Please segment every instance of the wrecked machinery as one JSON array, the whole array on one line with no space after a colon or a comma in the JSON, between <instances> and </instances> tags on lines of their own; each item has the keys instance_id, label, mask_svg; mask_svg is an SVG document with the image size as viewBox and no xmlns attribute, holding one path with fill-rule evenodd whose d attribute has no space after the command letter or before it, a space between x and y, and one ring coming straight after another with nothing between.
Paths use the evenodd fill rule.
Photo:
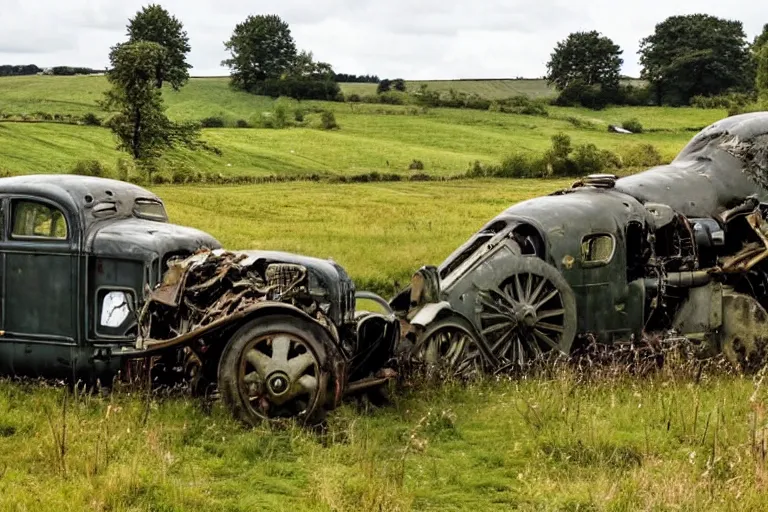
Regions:
<instances>
[{"instance_id":1,"label":"wrecked machinery","mask_svg":"<svg viewBox=\"0 0 768 512\"><path fill-rule=\"evenodd\" d=\"M520 366L550 351L569 354L586 339L609 343L630 341L651 333L676 334L698 343L702 354L722 353L742 368L761 359L768 330L768 112L729 117L699 132L671 163L620 179L612 175L592 175L575 183L572 188L516 204L494 218L437 267L425 267L415 274L409 287L390 302L395 312L410 328L403 340L413 356L461 374Z\"/></svg>"},{"instance_id":2,"label":"wrecked machinery","mask_svg":"<svg viewBox=\"0 0 768 512\"><path fill-rule=\"evenodd\" d=\"M117 181L76 176L25 176L0 179L0 267L2 310L0 329L0 373L109 384L151 361L159 378L183 377L199 386L212 383L237 417L251 424L282 417L317 418L348 394L358 392L377 393L393 374L387 366L398 342L400 324L383 299L357 290L343 269L331 261L275 252L227 252L209 234L170 223L161 199L143 188ZM357 312L356 299L361 297L378 302L385 313Z\"/></svg>"},{"instance_id":3,"label":"wrecked machinery","mask_svg":"<svg viewBox=\"0 0 768 512\"><path fill-rule=\"evenodd\" d=\"M351 393L366 393L373 398L392 377L403 358L441 365L460 375L519 366L546 353L570 354L586 337L610 344L646 334L672 332L700 342L705 352L723 352L740 365L760 357L768 322L768 112L727 118L700 132L671 164L620 179L610 175L588 176L564 191L516 204L489 222L438 267L424 267L413 276L410 286L389 301L357 290L345 270L332 261L268 251L227 251L207 233L170 223L161 199L143 188L117 181L77 176L29 176L0 179L0 373L82 380L107 384L151 360L156 378L181 378L199 389L215 388L237 417L250 424L284 417L317 419ZM360 299L371 299L380 312L358 311Z\"/></svg>"}]
</instances>

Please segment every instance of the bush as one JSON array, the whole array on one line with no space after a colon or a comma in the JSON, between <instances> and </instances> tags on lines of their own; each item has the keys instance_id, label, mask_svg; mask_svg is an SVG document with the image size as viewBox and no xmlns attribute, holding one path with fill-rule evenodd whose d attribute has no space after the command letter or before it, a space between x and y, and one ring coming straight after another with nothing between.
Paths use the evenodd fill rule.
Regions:
<instances>
[{"instance_id":1,"label":"bush","mask_svg":"<svg viewBox=\"0 0 768 512\"><path fill-rule=\"evenodd\" d=\"M221 128L225 126L225 120L220 116L212 116L204 118L200 122L200 126L203 128Z\"/></svg>"},{"instance_id":2,"label":"bush","mask_svg":"<svg viewBox=\"0 0 768 512\"><path fill-rule=\"evenodd\" d=\"M507 113L547 117L549 113L543 101L539 100L535 100L523 95L519 95L505 99L489 102L488 110Z\"/></svg>"},{"instance_id":3,"label":"bush","mask_svg":"<svg viewBox=\"0 0 768 512\"><path fill-rule=\"evenodd\" d=\"M405 93L397 91L391 91L380 94L378 98L379 102L383 104L394 105L403 105L407 103L407 96Z\"/></svg>"},{"instance_id":4,"label":"bush","mask_svg":"<svg viewBox=\"0 0 768 512\"><path fill-rule=\"evenodd\" d=\"M285 128L288 124L288 115L286 107L279 104L275 106L272 117L273 121L274 128L281 129Z\"/></svg>"},{"instance_id":5,"label":"bush","mask_svg":"<svg viewBox=\"0 0 768 512\"><path fill-rule=\"evenodd\" d=\"M704 96L698 95L691 98L690 102L690 106L703 109L718 109L735 110L742 108L755 101L757 97L753 94L738 93L732 92L726 94L714 96Z\"/></svg>"},{"instance_id":6,"label":"bush","mask_svg":"<svg viewBox=\"0 0 768 512\"><path fill-rule=\"evenodd\" d=\"M82 160L77 162L70 173L83 176L100 177L107 177L108 172L102 163L97 160L94 159L90 160Z\"/></svg>"},{"instance_id":7,"label":"bush","mask_svg":"<svg viewBox=\"0 0 768 512\"><path fill-rule=\"evenodd\" d=\"M581 175L586 175L600 173L606 168L604 158L601 152L595 145L590 143L577 146L573 153L572 159L574 164L575 170Z\"/></svg>"},{"instance_id":8,"label":"bush","mask_svg":"<svg viewBox=\"0 0 768 512\"><path fill-rule=\"evenodd\" d=\"M361 98L359 94L353 93L348 96L347 99L348 102L359 103L361 100Z\"/></svg>"},{"instance_id":9,"label":"bush","mask_svg":"<svg viewBox=\"0 0 768 512\"><path fill-rule=\"evenodd\" d=\"M422 161L414 159L410 165L409 166L409 170L420 170L418 171L424 170L424 165Z\"/></svg>"},{"instance_id":10,"label":"bush","mask_svg":"<svg viewBox=\"0 0 768 512\"><path fill-rule=\"evenodd\" d=\"M127 182L135 170L135 166L131 160L124 158L119 158L116 165L117 175L117 179Z\"/></svg>"},{"instance_id":11,"label":"bush","mask_svg":"<svg viewBox=\"0 0 768 512\"><path fill-rule=\"evenodd\" d=\"M336 121L335 116L333 112L328 110L324 110L321 115L321 124L323 129L327 130L338 129L339 127Z\"/></svg>"},{"instance_id":12,"label":"bush","mask_svg":"<svg viewBox=\"0 0 768 512\"><path fill-rule=\"evenodd\" d=\"M268 96L273 98L286 97L293 98L299 100L343 101L343 96L340 95L341 91L339 85L335 82L331 80L315 80L307 78L300 78L291 77L283 79L270 79L258 82L248 90L253 94Z\"/></svg>"},{"instance_id":13,"label":"bush","mask_svg":"<svg viewBox=\"0 0 768 512\"><path fill-rule=\"evenodd\" d=\"M184 184L198 182L202 180L202 175L197 174L193 169L184 164L180 164L174 167L169 180L174 184Z\"/></svg>"},{"instance_id":14,"label":"bush","mask_svg":"<svg viewBox=\"0 0 768 512\"><path fill-rule=\"evenodd\" d=\"M251 126L249 122L243 119L238 119L236 122L235 126L238 128L250 128Z\"/></svg>"},{"instance_id":15,"label":"bush","mask_svg":"<svg viewBox=\"0 0 768 512\"><path fill-rule=\"evenodd\" d=\"M511 178L540 178L545 177L548 173L547 165L544 159L540 157L538 158L528 154L522 153L514 153L503 160L500 166L492 171L494 177Z\"/></svg>"},{"instance_id":16,"label":"bush","mask_svg":"<svg viewBox=\"0 0 768 512\"><path fill-rule=\"evenodd\" d=\"M303 123L304 121L305 115L303 110L301 109L296 109L294 113L294 120L298 123Z\"/></svg>"},{"instance_id":17,"label":"bush","mask_svg":"<svg viewBox=\"0 0 768 512\"><path fill-rule=\"evenodd\" d=\"M103 121L93 113L89 112L82 117L82 121L84 125L91 126L101 126Z\"/></svg>"},{"instance_id":18,"label":"bush","mask_svg":"<svg viewBox=\"0 0 768 512\"><path fill-rule=\"evenodd\" d=\"M645 143L643 144L629 146L622 149L621 154L623 165L629 167L652 167L660 165L664 162L660 152L651 144Z\"/></svg>"},{"instance_id":19,"label":"bush","mask_svg":"<svg viewBox=\"0 0 768 512\"><path fill-rule=\"evenodd\" d=\"M622 123L622 128L631 132L636 133L643 133L643 127L641 123L638 119L634 118L633 119L627 120Z\"/></svg>"}]
</instances>

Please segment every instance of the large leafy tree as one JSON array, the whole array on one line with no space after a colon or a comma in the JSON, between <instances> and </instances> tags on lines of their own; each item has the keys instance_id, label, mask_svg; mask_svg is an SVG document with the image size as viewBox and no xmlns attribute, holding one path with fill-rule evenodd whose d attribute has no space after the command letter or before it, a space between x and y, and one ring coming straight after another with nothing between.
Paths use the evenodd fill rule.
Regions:
<instances>
[{"instance_id":1,"label":"large leafy tree","mask_svg":"<svg viewBox=\"0 0 768 512\"><path fill-rule=\"evenodd\" d=\"M273 15L250 16L244 21L236 26L230 40L225 43L225 49L231 53L231 57L221 63L231 69L231 82L234 87L246 90L252 90L261 82L268 79L277 79L289 72L296 63L297 55L297 49L288 25L279 16Z\"/></svg>"},{"instance_id":2,"label":"large leafy tree","mask_svg":"<svg viewBox=\"0 0 768 512\"><path fill-rule=\"evenodd\" d=\"M620 72L623 61L621 57L622 51L612 40L596 31L571 33L564 41L558 42L547 65L548 70L547 79L550 84L554 84L558 90L562 90L577 82L590 86L599 86L609 89L619 88Z\"/></svg>"},{"instance_id":3,"label":"large leafy tree","mask_svg":"<svg viewBox=\"0 0 768 512\"><path fill-rule=\"evenodd\" d=\"M768 107L768 44L764 44L759 46L755 54L756 66L756 88L759 98L764 105L764 107Z\"/></svg>"},{"instance_id":4,"label":"large leafy tree","mask_svg":"<svg viewBox=\"0 0 768 512\"><path fill-rule=\"evenodd\" d=\"M695 95L711 96L723 93L731 89L747 89L751 87L751 72L749 48L741 22L723 19L703 14L673 16L656 25L654 33L640 42L640 62L643 67L642 76L650 82L656 93L658 102L685 104Z\"/></svg>"},{"instance_id":5,"label":"large leafy tree","mask_svg":"<svg viewBox=\"0 0 768 512\"><path fill-rule=\"evenodd\" d=\"M768 24L765 24L762 31L755 39L752 46L752 47L756 54L762 46L768 43Z\"/></svg>"},{"instance_id":6,"label":"large leafy tree","mask_svg":"<svg viewBox=\"0 0 768 512\"><path fill-rule=\"evenodd\" d=\"M150 179L158 159L166 149L182 144L192 148L202 145L199 141L199 127L191 124L175 124L166 117L161 91L155 84L157 67L163 63L167 57L165 48L157 43L145 41L132 43L122 43L112 48L110 55L111 68L107 75L111 87L106 93L105 107L117 113L109 122L109 126L118 139L118 149L128 152L139 165L147 170Z\"/></svg>"},{"instance_id":7,"label":"large leafy tree","mask_svg":"<svg viewBox=\"0 0 768 512\"><path fill-rule=\"evenodd\" d=\"M191 49L186 31L183 28L183 24L160 5L151 4L138 11L134 17L130 19L127 28L127 33L130 43L145 41L153 42L162 46L165 50L163 57L156 63L155 72L155 86L160 89L164 82L168 82L176 91L188 81L190 65L186 62L186 56Z\"/></svg>"}]
</instances>

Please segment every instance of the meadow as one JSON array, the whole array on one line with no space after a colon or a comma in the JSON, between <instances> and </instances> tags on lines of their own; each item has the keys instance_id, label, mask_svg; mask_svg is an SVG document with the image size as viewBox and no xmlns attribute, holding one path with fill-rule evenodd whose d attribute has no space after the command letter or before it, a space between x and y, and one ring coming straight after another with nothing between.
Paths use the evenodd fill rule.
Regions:
<instances>
[{"instance_id":1,"label":"meadow","mask_svg":"<svg viewBox=\"0 0 768 512\"><path fill-rule=\"evenodd\" d=\"M766 392L763 376L740 376L709 368L700 374L692 364L670 362L662 371L646 376L633 375L624 368L597 368L587 374L562 365L523 379L496 378L474 383L423 383L394 390L391 404L382 408L351 402L329 416L328 430L243 428L220 405L177 394L146 394L138 389L118 389L110 395L71 393L50 384L0 380L0 511L46 511L309 510L326 511L487 510L575 511L685 510L766 510L766 458ZM228 247L275 249L334 259L347 269L359 286L390 296L421 264L437 264L489 219L515 202L570 186L571 180L474 179L430 182L360 183L295 182L240 186L170 185L151 187L164 199L172 221L206 230ZM412 107L302 102L303 108L335 110L340 131L317 130L310 112L308 127L280 129L205 129L204 137L222 149L222 156L175 152L168 162L222 175L281 176L321 173L344 175L373 171L407 174L412 159L422 159L427 173L444 177L463 172L472 161L497 162L514 149L542 152L556 132L567 132L575 143L589 142L618 151L628 145L651 142L670 160L697 130L725 115L712 109L615 108L602 111L550 108L548 118L439 108L423 112ZM68 172L77 161L96 158L112 170L120 156L105 128L48 123L1 122L0 127L0 169L10 173ZM97 103L106 85L101 77L33 77L0 80L0 113L103 114ZM275 108L275 101L230 91L223 79L194 79L180 93L166 93L169 115L178 120L197 120L211 115L243 120ZM607 124L638 117L649 132L625 137L608 133Z\"/></svg>"},{"instance_id":2,"label":"meadow","mask_svg":"<svg viewBox=\"0 0 768 512\"><path fill-rule=\"evenodd\" d=\"M670 363L659 373L636 377L622 367L597 368L591 375L562 365L526 379L498 378L476 383L424 383L393 390L392 403L382 408L351 402L332 414L324 434L300 428L247 430L234 422L222 405L180 395L148 395L137 389L118 389L110 395L69 394L53 385L0 381L0 511L288 510L353 511L459 510L614 511L645 510L758 510L766 507L766 390L761 376L753 378L707 370L700 374L690 363ZM564 180L467 180L450 182L353 184L303 183L216 187L166 186L153 189L165 200L172 220L207 230L229 247L283 249L337 259L360 285L383 291L424 263L437 263L475 230L509 204L568 185Z\"/></svg>"},{"instance_id":3,"label":"meadow","mask_svg":"<svg viewBox=\"0 0 768 512\"><path fill-rule=\"evenodd\" d=\"M513 151L544 152L553 134L568 133L575 144L592 142L600 148L618 152L641 143L652 143L666 160L671 160L696 131L725 116L725 111L684 108L609 108L599 112L576 108L549 107L548 117L438 108L425 110L417 107L304 101L274 100L231 90L223 78L192 79L180 92L164 92L170 118L191 122L215 115L233 127L239 119L255 125L265 112L270 113L280 104L292 118L296 109L306 112L302 126L282 129L244 128L213 128L202 131L205 139L223 152L221 156L204 152L174 151L164 159L169 170L183 166L194 172L247 176L348 175L375 172L408 175L410 164L417 159L425 165L423 172L435 176L451 176L464 173L475 161L496 165ZM121 154L115 148L115 140L107 128L39 122L0 122L0 172L17 173L68 172L81 159L97 159L108 169L114 169ZM0 114L19 115L38 113L72 115L91 113L106 117L99 104L107 84L104 77L58 77L36 76L0 78ZM634 118L641 121L647 133L628 136L609 133L606 127ZM319 129L320 110L332 110L341 129L330 131Z\"/></svg>"}]
</instances>

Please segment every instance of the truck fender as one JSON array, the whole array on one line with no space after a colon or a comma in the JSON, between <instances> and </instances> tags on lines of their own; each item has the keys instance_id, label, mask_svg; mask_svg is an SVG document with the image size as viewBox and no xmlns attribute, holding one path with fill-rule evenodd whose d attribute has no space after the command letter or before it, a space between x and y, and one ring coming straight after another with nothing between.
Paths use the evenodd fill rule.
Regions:
<instances>
[{"instance_id":1,"label":"truck fender","mask_svg":"<svg viewBox=\"0 0 768 512\"><path fill-rule=\"evenodd\" d=\"M452 308L450 303L446 301L442 301L440 302L427 304L420 309L410 322L411 325L417 326L423 328L433 322L438 318L445 315L446 313L460 315Z\"/></svg>"}]
</instances>

